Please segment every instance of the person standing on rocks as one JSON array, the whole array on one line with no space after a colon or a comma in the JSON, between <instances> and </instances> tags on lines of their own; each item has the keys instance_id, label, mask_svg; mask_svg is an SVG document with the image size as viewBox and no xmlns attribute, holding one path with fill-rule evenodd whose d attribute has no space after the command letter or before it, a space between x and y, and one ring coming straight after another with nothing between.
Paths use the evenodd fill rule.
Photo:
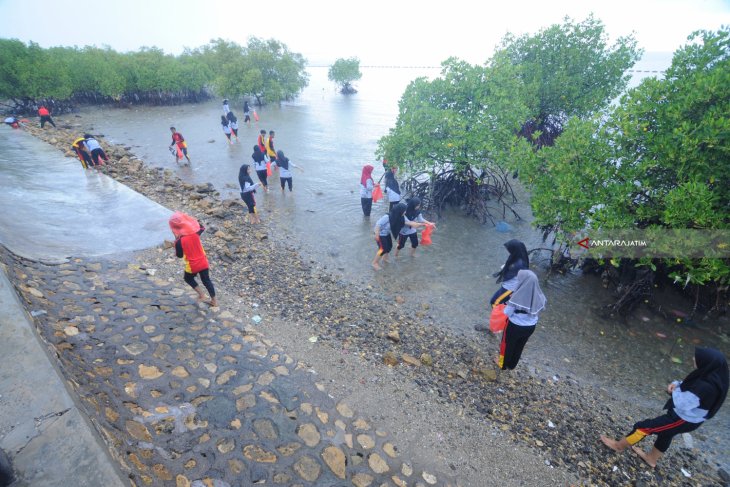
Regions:
<instances>
[{"instance_id":1,"label":"person standing on rocks","mask_svg":"<svg viewBox=\"0 0 730 487\"><path fill-rule=\"evenodd\" d=\"M83 137L79 137L73 141L72 145L72 149L77 155L84 169L87 169L93 165L91 157L87 151L84 143L86 139Z\"/></svg>"},{"instance_id":2,"label":"person standing on rocks","mask_svg":"<svg viewBox=\"0 0 730 487\"><path fill-rule=\"evenodd\" d=\"M177 151L175 155L176 159L176 163L182 159L182 154L187 159L188 163L192 163L188 155L187 145L183 136L180 132L177 132L175 127L169 127L172 134L172 142L170 146L172 149L173 145L177 145Z\"/></svg>"},{"instance_id":3,"label":"person standing on rocks","mask_svg":"<svg viewBox=\"0 0 730 487\"><path fill-rule=\"evenodd\" d=\"M507 325L503 333L499 354L495 361L501 370L514 369L517 365L529 337L535 332L539 312L546 306L546 299L540 288L537 277L532 271L524 269L517 273L517 284L504 310L505 315L509 318Z\"/></svg>"},{"instance_id":4,"label":"person standing on rocks","mask_svg":"<svg viewBox=\"0 0 730 487\"><path fill-rule=\"evenodd\" d=\"M252 158L255 170L257 174L258 178L261 183L263 187L265 192L268 192L268 188L267 175L268 177L267 162L265 156L258 145L254 145L253 148Z\"/></svg>"},{"instance_id":5,"label":"person standing on rocks","mask_svg":"<svg viewBox=\"0 0 730 487\"><path fill-rule=\"evenodd\" d=\"M405 225L401 225L399 229L398 242L395 252L395 257L397 258L401 249L405 248L406 241L410 239L411 243L411 247L410 254L412 258L415 254L415 249L419 246L417 228L432 225L435 227L434 223L427 220L423 217L420 210L421 201L418 197L414 197L407 201L405 215ZM391 226L394 224L391 221Z\"/></svg>"},{"instance_id":6,"label":"person standing on rocks","mask_svg":"<svg viewBox=\"0 0 730 487\"><path fill-rule=\"evenodd\" d=\"M90 134L84 134L84 144L87 150L91 154L91 158L93 162L93 166L97 168L103 164L102 160L108 162L108 158L101 147L98 141Z\"/></svg>"},{"instance_id":7,"label":"person standing on rocks","mask_svg":"<svg viewBox=\"0 0 730 487\"><path fill-rule=\"evenodd\" d=\"M249 223L252 224L261 223L260 219L256 210L256 204L254 195L256 188L262 183L254 183L250 175L251 171L251 166L248 164L243 164L240 168L238 177L241 190L241 197L248 209Z\"/></svg>"},{"instance_id":8,"label":"person standing on rocks","mask_svg":"<svg viewBox=\"0 0 730 487\"><path fill-rule=\"evenodd\" d=\"M388 197L389 205L389 210L392 210L393 207L400 202L401 196L399 185L395 177L396 168L394 167L392 168L386 168L385 177L385 183L386 193Z\"/></svg>"},{"instance_id":9,"label":"person standing on rocks","mask_svg":"<svg viewBox=\"0 0 730 487\"><path fill-rule=\"evenodd\" d=\"M525 244L518 240L513 239L503 244L509 253L509 256L499 272L493 275L497 278L497 283L501 283L501 287L496 291L490 300L491 306L504 303L511 298L509 297L515 289L518 283L517 276L519 271L529 269L529 257Z\"/></svg>"},{"instance_id":10,"label":"person standing on rocks","mask_svg":"<svg viewBox=\"0 0 730 487\"><path fill-rule=\"evenodd\" d=\"M603 435L600 436L602 442L614 451L621 452L631 445L634 452L650 466L655 467L660 457L668 450L674 436L696 430L708 419L712 418L721 407L728 393L729 381L728 363L724 355L716 349L696 347L694 355L695 369L682 381L674 381L667 386L667 393L671 396L664 406L666 414L658 417L637 422L627 436L618 441ZM651 450L647 452L635 445L645 437L656 433L657 437Z\"/></svg>"},{"instance_id":11,"label":"person standing on rocks","mask_svg":"<svg viewBox=\"0 0 730 487\"><path fill-rule=\"evenodd\" d=\"M43 128L46 122L50 123L54 128L57 128L52 118L48 109L43 105L41 105L38 110L38 114L40 117L40 127Z\"/></svg>"},{"instance_id":12,"label":"person standing on rocks","mask_svg":"<svg viewBox=\"0 0 730 487\"><path fill-rule=\"evenodd\" d=\"M169 218L169 226L176 239L174 244L177 258L184 258L185 264L184 281L197 292L199 301L205 301L205 295L194 278L199 274L202 282L209 294L210 298L208 304L213 307L217 306L214 287L209 275L209 265L200 237L205 229L200 222L181 212L176 212Z\"/></svg>"},{"instance_id":13,"label":"person standing on rocks","mask_svg":"<svg viewBox=\"0 0 730 487\"><path fill-rule=\"evenodd\" d=\"M365 217L369 217L371 212L373 197L374 182L372 178L372 173L375 168L371 165L365 165L362 170L360 184L361 206Z\"/></svg>"}]
</instances>

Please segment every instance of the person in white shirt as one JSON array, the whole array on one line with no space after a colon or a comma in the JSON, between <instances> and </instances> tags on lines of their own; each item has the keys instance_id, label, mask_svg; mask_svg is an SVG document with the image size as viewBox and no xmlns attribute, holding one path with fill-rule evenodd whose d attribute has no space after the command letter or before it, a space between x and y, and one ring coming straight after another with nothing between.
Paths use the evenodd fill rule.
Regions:
<instances>
[{"instance_id":1,"label":"person in white shirt","mask_svg":"<svg viewBox=\"0 0 730 487\"><path fill-rule=\"evenodd\" d=\"M386 193L388 198L389 204L389 210L393 208L397 204L400 202L401 197L399 185L395 177L396 168L394 167L392 168L386 168L385 177L385 183Z\"/></svg>"},{"instance_id":2,"label":"person in white shirt","mask_svg":"<svg viewBox=\"0 0 730 487\"><path fill-rule=\"evenodd\" d=\"M290 192L292 191L292 173L291 168L295 167L304 170L292 162L285 156L282 150L276 152L276 160L271 162L279 168L281 189L283 193L287 184Z\"/></svg>"},{"instance_id":3,"label":"person in white shirt","mask_svg":"<svg viewBox=\"0 0 730 487\"><path fill-rule=\"evenodd\" d=\"M360 190L361 204L364 216L369 217L371 213L373 196L374 182L372 178L372 173L374 169L373 165L365 165L362 170L360 185Z\"/></svg>"},{"instance_id":4,"label":"person in white shirt","mask_svg":"<svg viewBox=\"0 0 730 487\"><path fill-rule=\"evenodd\" d=\"M249 164L243 164L239 170L239 182L241 189L241 197L248 209L249 223L253 224L260 223L260 218L256 209L256 204L254 194L257 187L260 186L260 183L254 183L250 175L251 171L251 168Z\"/></svg>"},{"instance_id":5,"label":"person in white shirt","mask_svg":"<svg viewBox=\"0 0 730 487\"><path fill-rule=\"evenodd\" d=\"M408 200L404 217L405 223L400 229L398 237L398 244L395 253L397 259L400 250L404 248L406 241L410 239L411 245L411 257L415 256L415 250L419 244L417 228L432 225L435 227L435 224L425 219L420 212L420 206L421 202L419 198L415 197ZM391 221L391 226L394 224Z\"/></svg>"}]
</instances>

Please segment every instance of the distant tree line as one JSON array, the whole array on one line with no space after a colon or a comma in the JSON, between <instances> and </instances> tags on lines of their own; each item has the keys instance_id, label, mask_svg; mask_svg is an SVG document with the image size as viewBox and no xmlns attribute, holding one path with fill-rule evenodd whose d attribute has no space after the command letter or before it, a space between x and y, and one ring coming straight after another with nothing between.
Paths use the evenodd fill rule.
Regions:
<instances>
[{"instance_id":1,"label":"distant tree line","mask_svg":"<svg viewBox=\"0 0 730 487\"><path fill-rule=\"evenodd\" d=\"M41 103L55 107L60 111L79 103L151 104L155 105L170 104L204 100L216 95L233 99L249 97L257 104L273 103L293 98L308 84L305 68L306 61L300 54L290 52L286 45L274 40L251 38L245 46L219 39L196 49L189 49L177 56L166 54L160 49L144 47L134 52L120 53L108 47L56 47L45 49L32 42L27 44L15 39L0 39L0 100L4 100L5 110L20 113L32 112Z\"/></svg>"}]
</instances>

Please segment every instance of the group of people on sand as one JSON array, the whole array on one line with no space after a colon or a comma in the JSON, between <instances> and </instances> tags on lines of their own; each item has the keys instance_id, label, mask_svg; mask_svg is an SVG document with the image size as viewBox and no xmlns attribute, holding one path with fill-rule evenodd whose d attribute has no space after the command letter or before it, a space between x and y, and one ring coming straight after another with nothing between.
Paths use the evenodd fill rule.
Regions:
<instances>
[{"instance_id":1,"label":"group of people on sand","mask_svg":"<svg viewBox=\"0 0 730 487\"><path fill-rule=\"evenodd\" d=\"M657 417L636 422L626 437L616 440L601 434L600 439L608 447L620 453L631 445L634 452L650 466L655 467L659 458L667 451L675 435L695 431L705 421L715 415L727 396L729 384L728 362L721 351L710 348L696 347L694 355L694 370L682 381L674 381L667 386L668 399L664 407L665 413ZM529 256L525 244L513 239L504 244L509 254L505 263L495 275L500 286L489 301L492 306L505 305L503 311L507 318L507 324L502 333L499 351L495 361L500 370L510 370L516 367L528 340L535 330L539 315L546 305L546 299L540 288L537 276L529 268ZM651 450L647 452L635 445L645 437L653 434L658 436Z\"/></svg>"}]
</instances>

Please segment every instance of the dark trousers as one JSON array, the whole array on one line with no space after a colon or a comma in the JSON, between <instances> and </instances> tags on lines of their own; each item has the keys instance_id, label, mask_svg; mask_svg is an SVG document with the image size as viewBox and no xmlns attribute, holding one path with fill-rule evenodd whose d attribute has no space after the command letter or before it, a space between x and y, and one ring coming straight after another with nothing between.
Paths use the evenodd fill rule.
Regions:
<instances>
[{"instance_id":1,"label":"dark trousers","mask_svg":"<svg viewBox=\"0 0 730 487\"><path fill-rule=\"evenodd\" d=\"M372 198L361 198L361 204L364 215L364 216L369 217L371 213L372 205Z\"/></svg>"},{"instance_id":2,"label":"dark trousers","mask_svg":"<svg viewBox=\"0 0 730 487\"><path fill-rule=\"evenodd\" d=\"M44 115L40 117L40 124L41 128L43 128L45 123L47 122L51 124L55 129L56 127L56 126L50 115Z\"/></svg>"},{"instance_id":3,"label":"dark trousers","mask_svg":"<svg viewBox=\"0 0 730 487\"><path fill-rule=\"evenodd\" d=\"M92 161L91 158L87 152L78 148L72 146L72 148L80 159L83 168L86 169L92 165Z\"/></svg>"},{"instance_id":4,"label":"dark trousers","mask_svg":"<svg viewBox=\"0 0 730 487\"><path fill-rule=\"evenodd\" d=\"M673 437L679 434L694 431L703 423L690 423L679 418L673 411L669 411L665 414L656 418L643 420L636 423L631 432L626 438L629 444L633 445L641 440L646 436L656 434L657 438L653 446L663 453L667 451L672 441Z\"/></svg>"},{"instance_id":5,"label":"dark trousers","mask_svg":"<svg viewBox=\"0 0 730 487\"><path fill-rule=\"evenodd\" d=\"M509 321L503 335L500 347L499 367L503 370L510 369L514 369L517 365L521 357L522 352L529 338L535 330L536 326L518 326Z\"/></svg>"},{"instance_id":6,"label":"dark trousers","mask_svg":"<svg viewBox=\"0 0 730 487\"><path fill-rule=\"evenodd\" d=\"M215 290L212 282L209 276L209 269L205 269L196 273L192 273L184 272L184 278L185 282L190 285L194 289L196 289L198 285L195 279L196 275L200 275L201 280L203 284L207 290L211 298L215 297Z\"/></svg>"},{"instance_id":7,"label":"dark trousers","mask_svg":"<svg viewBox=\"0 0 730 487\"><path fill-rule=\"evenodd\" d=\"M108 161L108 159L106 155L102 149L94 149L91 153L91 157L95 166L98 166L104 164L99 160Z\"/></svg>"},{"instance_id":8,"label":"dark trousers","mask_svg":"<svg viewBox=\"0 0 730 487\"><path fill-rule=\"evenodd\" d=\"M289 191L292 191L292 177L290 177L284 178L280 177L281 189L284 190L285 188L285 184L288 184Z\"/></svg>"},{"instance_id":9,"label":"dark trousers","mask_svg":"<svg viewBox=\"0 0 730 487\"><path fill-rule=\"evenodd\" d=\"M256 170L257 175L259 180L265 188L268 186L267 181L267 170L265 169L263 170Z\"/></svg>"}]
</instances>

